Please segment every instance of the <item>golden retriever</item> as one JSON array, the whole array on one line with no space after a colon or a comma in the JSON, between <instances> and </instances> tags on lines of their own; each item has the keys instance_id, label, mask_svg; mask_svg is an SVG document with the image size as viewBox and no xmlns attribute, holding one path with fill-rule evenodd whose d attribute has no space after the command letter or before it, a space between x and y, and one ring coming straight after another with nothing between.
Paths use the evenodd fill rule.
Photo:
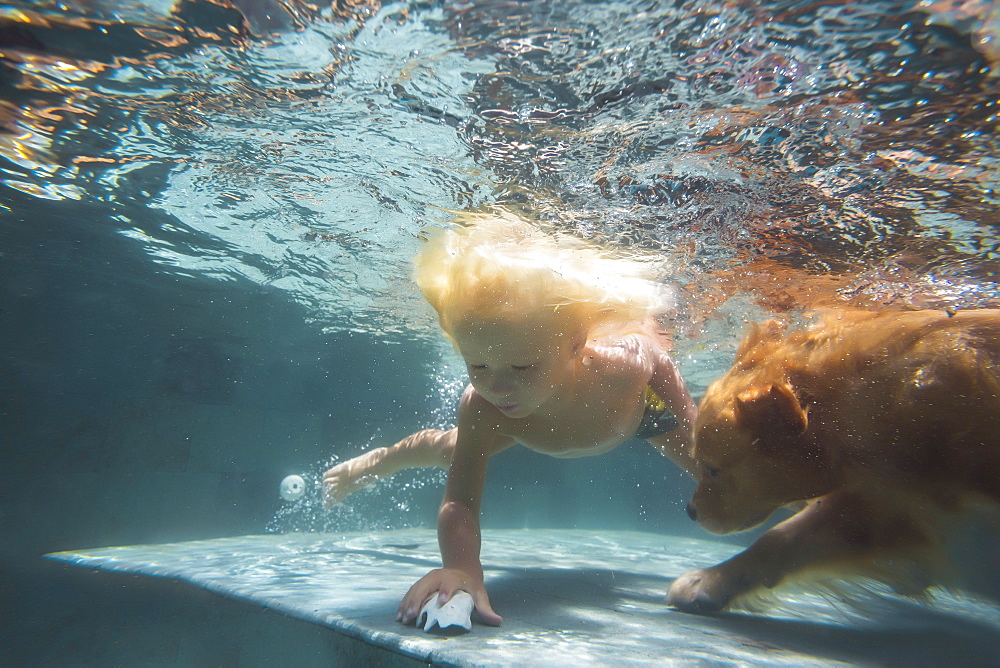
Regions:
<instances>
[{"instance_id":1,"label":"golden retriever","mask_svg":"<svg viewBox=\"0 0 1000 668\"><path fill-rule=\"evenodd\" d=\"M727 534L761 525L776 509L791 505L802 510L766 532L742 553L714 567L686 572L671 585L667 602L681 610L708 613L742 605L782 583L810 576L839 579L862 576L881 581L903 594L920 594L941 574L943 521L970 503L1000 504L1000 310L882 312L835 309L824 313L818 325L783 336L782 327L773 321L756 327L740 345L733 367L709 387L701 403L693 437L698 484L687 512L709 531Z\"/></svg>"}]
</instances>

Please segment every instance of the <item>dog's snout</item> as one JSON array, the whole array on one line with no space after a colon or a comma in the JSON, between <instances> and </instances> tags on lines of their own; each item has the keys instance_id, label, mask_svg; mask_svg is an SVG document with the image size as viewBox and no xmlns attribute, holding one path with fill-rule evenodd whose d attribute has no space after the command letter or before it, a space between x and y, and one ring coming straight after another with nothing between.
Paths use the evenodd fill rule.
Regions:
<instances>
[{"instance_id":1,"label":"dog's snout","mask_svg":"<svg viewBox=\"0 0 1000 668\"><path fill-rule=\"evenodd\" d=\"M686 511L688 516L693 520L697 521L697 511L693 503L689 503L686 507Z\"/></svg>"}]
</instances>

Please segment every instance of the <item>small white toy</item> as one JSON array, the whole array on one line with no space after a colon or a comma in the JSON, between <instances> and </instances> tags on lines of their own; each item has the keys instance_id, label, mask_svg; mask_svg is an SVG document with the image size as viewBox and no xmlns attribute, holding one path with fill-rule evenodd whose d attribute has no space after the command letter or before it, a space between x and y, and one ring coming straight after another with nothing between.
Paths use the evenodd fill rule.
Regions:
<instances>
[{"instance_id":1,"label":"small white toy","mask_svg":"<svg viewBox=\"0 0 1000 668\"><path fill-rule=\"evenodd\" d=\"M280 484L280 495L283 500L291 502L298 500L305 494L306 488L305 480L299 475L293 474L285 477Z\"/></svg>"},{"instance_id":2,"label":"small white toy","mask_svg":"<svg viewBox=\"0 0 1000 668\"><path fill-rule=\"evenodd\" d=\"M435 625L442 630L455 626L462 628L469 632L472 626L471 615L475 606L471 595L463 591L459 591L454 593L450 600L442 605L438 604L438 597L436 593L423 607L417 619L417 626L423 626L424 632L430 632Z\"/></svg>"}]
</instances>

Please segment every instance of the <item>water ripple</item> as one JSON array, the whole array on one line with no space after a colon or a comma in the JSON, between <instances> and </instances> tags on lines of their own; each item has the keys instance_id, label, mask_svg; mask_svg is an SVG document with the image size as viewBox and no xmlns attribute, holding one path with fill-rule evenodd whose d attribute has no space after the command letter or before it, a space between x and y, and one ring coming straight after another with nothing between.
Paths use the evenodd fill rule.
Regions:
<instances>
[{"instance_id":1,"label":"water ripple","mask_svg":"<svg viewBox=\"0 0 1000 668\"><path fill-rule=\"evenodd\" d=\"M420 231L447 218L449 209L511 204L591 237L660 249L669 257L673 282L685 297L676 325L688 333L722 331L704 324L827 303L887 306L973 307L998 304L998 87L988 38L994 24L986 4L951 7L886 0L874 2L623 2L339 2L325 8L294 0L90 2L13 2L0 9L8 43L0 58L8 73L0 110L0 184L39 198L106 202L122 231L168 271L256 283L288 293L328 327L372 329L393 337L410 323L432 337L432 321L406 277Z\"/></svg>"}]
</instances>

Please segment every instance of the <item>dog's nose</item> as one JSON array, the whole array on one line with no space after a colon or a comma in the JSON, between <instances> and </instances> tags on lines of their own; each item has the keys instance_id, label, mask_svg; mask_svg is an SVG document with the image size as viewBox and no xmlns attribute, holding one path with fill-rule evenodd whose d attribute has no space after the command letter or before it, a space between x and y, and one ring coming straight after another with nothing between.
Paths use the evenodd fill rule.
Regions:
<instances>
[{"instance_id":1,"label":"dog's nose","mask_svg":"<svg viewBox=\"0 0 1000 668\"><path fill-rule=\"evenodd\" d=\"M695 507L692 502L686 505L686 511L688 516L693 520L697 521L697 512Z\"/></svg>"}]
</instances>

